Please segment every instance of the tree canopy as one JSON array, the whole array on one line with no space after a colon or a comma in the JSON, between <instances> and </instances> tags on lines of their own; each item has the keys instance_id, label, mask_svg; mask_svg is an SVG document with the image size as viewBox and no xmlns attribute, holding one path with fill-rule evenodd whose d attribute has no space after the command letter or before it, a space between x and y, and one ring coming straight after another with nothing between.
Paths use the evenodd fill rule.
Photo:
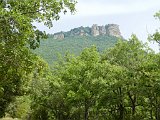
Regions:
<instances>
[{"instance_id":1,"label":"tree canopy","mask_svg":"<svg viewBox=\"0 0 160 120\"><path fill-rule=\"evenodd\" d=\"M159 112L159 88L160 76L159 72L160 68L159 64L160 60L159 54L155 54L147 45L141 43L134 34L129 41L120 41L112 48L104 52L103 55L99 54L99 53L95 47L89 48L84 49L80 55L76 57L71 55L66 55L65 60L57 63L53 69L51 76L52 79L48 79L41 87L33 87L38 89L38 91L42 91L41 93L33 92L32 98L33 100L31 104L33 112L31 114L31 118L37 120L47 119L64 120L70 120L68 119L77 120L91 120L95 119L106 120L138 120L147 119L158 120L160 116Z\"/></svg>"},{"instance_id":2,"label":"tree canopy","mask_svg":"<svg viewBox=\"0 0 160 120\"><path fill-rule=\"evenodd\" d=\"M38 59L35 55L31 53L30 48L34 49L39 46L41 37L42 38L46 37L45 33L38 30L33 24L33 22L40 22L49 27L52 27L52 20L57 20L60 18L60 14L63 12L65 13L70 10L73 13L75 10L75 6L76 2L72 0L23 0L25 1L19 0L0 0L0 56L0 117L4 115L5 110L9 103L13 100L16 95L22 95L23 93L22 86L26 80L28 81L27 75L33 71L37 72L36 68L38 64L37 63Z\"/></svg>"},{"instance_id":3,"label":"tree canopy","mask_svg":"<svg viewBox=\"0 0 160 120\"><path fill-rule=\"evenodd\" d=\"M159 52L160 50L160 32L158 28L154 34L150 34L148 39L154 41L158 43L159 47ZM159 11L154 15L155 17L156 18L159 20L160 20L160 11Z\"/></svg>"}]
</instances>

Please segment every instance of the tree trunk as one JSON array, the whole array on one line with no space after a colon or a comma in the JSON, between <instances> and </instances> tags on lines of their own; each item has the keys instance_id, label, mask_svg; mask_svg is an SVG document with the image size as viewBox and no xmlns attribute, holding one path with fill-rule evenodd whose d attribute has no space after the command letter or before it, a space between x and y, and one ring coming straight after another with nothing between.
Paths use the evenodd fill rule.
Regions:
<instances>
[{"instance_id":1,"label":"tree trunk","mask_svg":"<svg viewBox=\"0 0 160 120\"><path fill-rule=\"evenodd\" d=\"M119 120L123 120L124 118L124 108L122 104L120 104L119 107Z\"/></svg>"},{"instance_id":2,"label":"tree trunk","mask_svg":"<svg viewBox=\"0 0 160 120\"><path fill-rule=\"evenodd\" d=\"M88 109L89 109L87 100L85 98L85 107L84 116L84 120L88 120Z\"/></svg>"},{"instance_id":3,"label":"tree trunk","mask_svg":"<svg viewBox=\"0 0 160 120\"><path fill-rule=\"evenodd\" d=\"M133 98L132 96L129 91L128 94L128 95L131 101L132 106L131 104L132 114L132 116L134 116L136 108L136 95L133 95Z\"/></svg>"},{"instance_id":4,"label":"tree trunk","mask_svg":"<svg viewBox=\"0 0 160 120\"><path fill-rule=\"evenodd\" d=\"M120 104L118 105L119 109L119 120L123 120L124 118L124 111L123 100L121 87L119 87L119 93L121 97Z\"/></svg>"}]
</instances>

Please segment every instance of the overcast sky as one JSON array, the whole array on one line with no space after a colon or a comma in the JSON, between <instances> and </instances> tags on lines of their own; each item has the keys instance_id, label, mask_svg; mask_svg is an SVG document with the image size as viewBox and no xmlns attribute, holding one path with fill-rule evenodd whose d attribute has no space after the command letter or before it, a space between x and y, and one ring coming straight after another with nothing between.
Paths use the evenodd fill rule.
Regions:
<instances>
[{"instance_id":1,"label":"overcast sky","mask_svg":"<svg viewBox=\"0 0 160 120\"><path fill-rule=\"evenodd\" d=\"M78 2L76 6L77 12L73 15L69 14L65 15L61 15L61 17L59 21L54 21L53 28L49 29L41 25L37 25L41 30L45 30L48 33L53 33L61 31L67 31L76 27L84 26L84 27L88 26L92 26L92 24L104 25L109 24L113 24L111 23L118 24L120 27L121 33L124 38L128 39L133 33L137 35L139 39L146 43L147 39L147 35L148 33L152 33L157 29L160 27L160 21L156 20L153 16L156 12L160 10L160 0L77 0ZM151 47L158 51L158 46L152 43Z\"/></svg>"}]
</instances>

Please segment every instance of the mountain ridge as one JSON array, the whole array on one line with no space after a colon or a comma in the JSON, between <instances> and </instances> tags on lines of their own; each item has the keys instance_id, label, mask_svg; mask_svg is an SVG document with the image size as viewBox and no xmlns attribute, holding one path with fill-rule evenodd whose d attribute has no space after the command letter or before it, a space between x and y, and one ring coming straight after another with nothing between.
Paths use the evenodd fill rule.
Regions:
<instances>
[{"instance_id":1,"label":"mountain ridge","mask_svg":"<svg viewBox=\"0 0 160 120\"><path fill-rule=\"evenodd\" d=\"M115 24L110 24L99 26L96 24L94 24L90 27L83 27L83 26L71 29L70 31L64 32L63 31L52 34L48 34L48 36L47 40L41 41L41 43L40 47L35 50L34 52L39 55L43 58L51 65L54 61L58 60L58 56L61 55L62 57L65 56L66 53L74 54L75 55L79 55L83 49L93 46L93 45L96 46L96 47L99 52L103 52L104 50L114 46L117 43L118 39L123 39L119 27L119 25Z\"/></svg>"},{"instance_id":2,"label":"mountain ridge","mask_svg":"<svg viewBox=\"0 0 160 120\"><path fill-rule=\"evenodd\" d=\"M94 36L104 35L113 36L119 38L123 38L120 31L119 26L118 24L109 24L98 26L100 25L94 24L90 27L83 27L83 26L71 29L70 31L64 32L65 31L58 32L53 34L53 38L55 39L59 39L62 40L67 37L80 36L92 36L96 37Z\"/></svg>"}]
</instances>

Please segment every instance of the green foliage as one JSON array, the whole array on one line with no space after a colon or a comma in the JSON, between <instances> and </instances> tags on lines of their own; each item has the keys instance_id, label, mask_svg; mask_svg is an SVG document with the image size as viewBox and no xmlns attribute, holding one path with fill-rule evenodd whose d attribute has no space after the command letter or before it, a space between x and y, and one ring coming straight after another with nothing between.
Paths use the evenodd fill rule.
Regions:
<instances>
[{"instance_id":1,"label":"green foliage","mask_svg":"<svg viewBox=\"0 0 160 120\"><path fill-rule=\"evenodd\" d=\"M49 35L48 39L43 41L41 41L41 46L34 51L36 53L46 60L50 65L55 61L58 60L58 56L59 54L63 56L67 53L76 54L74 55L79 55L81 51L85 48L90 47L93 45L97 46L98 51L101 52L105 49L109 48L110 47L114 46L114 45L117 41L118 38L111 36L99 36L95 37L91 36L87 36L83 37L79 36L72 37L68 37L62 40L53 39L55 38L51 35Z\"/></svg>"},{"instance_id":2,"label":"green foliage","mask_svg":"<svg viewBox=\"0 0 160 120\"><path fill-rule=\"evenodd\" d=\"M24 92L23 91L23 96L16 96L14 100L11 102L7 108L6 113L10 115L13 119L14 118L29 119L29 114L31 111L30 106L31 108L31 106L30 102L31 104L30 93L31 93L33 89L32 89L37 80L47 78L45 77L46 75L48 70L48 66L47 65L41 58L37 58L37 60L35 62L34 71L28 75L27 76L23 76L23 79L27 80L26 82L21 85L23 86L21 86Z\"/></svg>"},{"instance_id":3,"label":"green foliage","mask_svg":"<svg viewBox=\"0 0 160 120\"><path fill-rule=\"evenodd\" d=\"M44 119L53 120L70 120L68 119L77 120L91 120L95 119L106 120L146 120L150 119L153 120L158 120L160 116L159 114L160 94L159 95L160 81L160 58L159 54L156 54L151 50L146 45L141 43L135 35L133 35L129 41L120 41L112 48L104 52L102 56L98 52L95 47L88 48L84 49L80 55L76 57L71 55L66 55L64 61L58 61L56 65L55 64L52 73L47 81L38 81L39 84L34 87L37 92L33 92L32 111L31 116L33 120L40 120Z\"/></svg>"},{"instance_id":4,"label":"green foliage","mask_svg":"<svg viewBox=\"0 0 160 120\"><path fill-rule=\"evenodd\" d=\"M158 43L159 44L159 48L160 46L160 33L158 29L157 29L155 33L153 34L149 34L148 40L149 38L150 41L154 41ZM153 16L156 18L160 20L160 11L159 11ZM160 48L158 49L160 50Z\"/></svg>"},{"instance_id":5,"label":"green foliage","mask_svg":"<svg viewBox=\"0 0 160 120\"><path fill-rule=\"evenodd\" d=\"M79 35L82 30L87 36L91 36L91 28L89 27L84 27L83 26L76 28L70 30L72 31L64 32L63 31L64 37L69 37L77 35Z\"/></svg>"},{"instance_id":6,"label":"green foliage","mask_svg":"<svg viewBox=\"0 0 160 120\"><path fill-rule=\"evenodd\" d=\"M14 100L14 96L21 95L24 93L23 86L28 80L29 82L28 75L33 72L36 72L37 68L36 64L39 59L31 52L29 48L34 49L38 47L40 43L40 39L46 38L45 32L39 31L34 25L33 27L33 22L43 22L47 27L52 27L52 20L58 20L60 16L59 17L59 13L64 12L69 9L72 13L75 9L74 7L76 2L72 0L73 1L67 0L59 0L61 1L53 0L55 1L49 0L24 0L26 1L18 0L0 0L0 56L0 117L4 116L5 110L10 102Z\"/></svg>"},{"instance_id":7,"label":"green foliage","mask_svg":"<svg viewBox=\"0 0 160 120\"><path fill-rule=\"evenodd\" d=\"M27 78L28 74L32 72L33 71L33 67L36 66L34 61L33 63L31 60L37 60L37 58L26 49L21 48L16 48L12 47L12 49L10 48L2 47L3 51L1 51L0 70L0 84L1 88L0 103L0 115L3 115L4 111L7 106L14 98L14 96L21 95L23 95L24 90L22 85L25 84L28 80Z\"/></svg>"},{"instance_id":8,"label":"green foliage","mask_svg":"<svg viewBox=\"0 0 160 120\"><path fill-rule=\"evenodd\" d=\"M56 119L60 120L75 119L86 119L90 118L94 119L96 117L92 116L89 116L89 113L93 115L98 110L96 110L98 106L100 97L103 93L106 84L105 80L102 75L107 74L110 65L106 62L101 63L100 58L100 56L95 47L93 47L89 49L85 49L78 57L74 57L68 56L65 61L61 63L56 65L53 71L53 79L49 80L49 85L45 91L46 85L45 87L41 87L43 92L42 91L40 96L37 95L35 100L33 103L36 103L33 109L34 111L32 115L36 118L33 119L41 119L41 114L36 115L38 114L36 113L42 113L38 110L43 110L43 113L46 113L46 119Z\"/></svg>"},{"instance_id":9,"label":"green foliage","mask_svg":"<svg viewBox=\"0 0 160 120\"><path fill-rule=\"evenodd\" d=\"M111 62L110 63L122 66L125 70L125 74L123 73L124 75L121 82L121 85L117 87L114 91L118 91L113 94L120 95L124 96L121 100L121 103L117 103L121 106L116 108L120 110L119 113L121 119L132 119L130 120L139 119L157 119L157 117L159 113L157 114L156 110L154 110L151 102L150 100L151 98L153 103L154 96L153 93L158 94L158 93L153 92L152 89L155 89L155 84L158 85L159 83L159 73L158 75L159 69L158 62L159 57L152 52L147 46L139 42L135 35L133 35L131 39L127 42L121 42L119 43L107 53L103 59L107 59ZM153 66L157 66L155 68L151 68L152 70L149 72L147 72L153 64L156 64ZM157 94L155 99L159 98L159 94L158 96ZM154 74L152 73L154 70ZM146 66L145 68L143 67ZM156 68L157 70L154 69ZM151 76L153 75L154 77Z\"/></svg>"},{"instance_id":10,"label":"green foliage","mask_svg":"<svg viewBox=\"0 0 160 120\"><path fill-rule=\"evenodd\" d=\"M22 97L17 97L14 102L11 103L7 109L7 113L13 118L19 118L23 119L23 120L27 118L28 114L30 111L30 101L31 103L29 96L20 96Z\"/></svg>"}]
</instances>

